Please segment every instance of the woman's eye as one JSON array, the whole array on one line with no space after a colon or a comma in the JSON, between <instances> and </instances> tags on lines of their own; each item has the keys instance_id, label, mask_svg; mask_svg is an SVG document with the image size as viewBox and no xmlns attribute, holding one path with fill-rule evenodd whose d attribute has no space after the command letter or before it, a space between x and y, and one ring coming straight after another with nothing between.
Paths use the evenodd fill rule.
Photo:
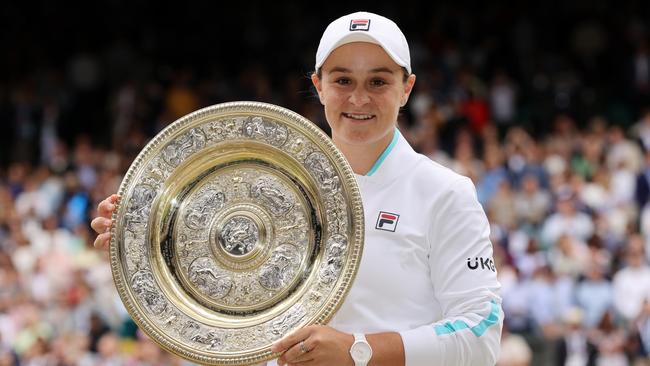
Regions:
<instances>
[{"instance_id":1,"label":"woman's eye","mask_svg":"<svg viewBox=\"0 0 650 366\"><path fill-rule=\"evenodd\" d=\"M374 79L371 81L371 85L374 86L382 86L387 84L384 80L380 79Z\"/></svg>"},{"instance_id":2,"label":"woman's eye","mask_svg":"<svg viewBox=\"0 0 650 366\"><path fill-rule=\"evenodd\" d=\"M346 78L340 78L335 81L335 82L340 85L347 85L351 83L350 79Z\"/></svg>"}]
</instances>

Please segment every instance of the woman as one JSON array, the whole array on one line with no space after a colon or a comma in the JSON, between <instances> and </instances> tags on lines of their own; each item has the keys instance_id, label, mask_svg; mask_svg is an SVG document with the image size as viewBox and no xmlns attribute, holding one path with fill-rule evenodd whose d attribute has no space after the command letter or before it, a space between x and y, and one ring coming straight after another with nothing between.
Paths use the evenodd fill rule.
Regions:
<instances>
[{"instance_id":1,"label":"woman","mask_svg":"<svg viewBox=\"0 0 650 366\"><path fill-rule=\"evenodd\" d=\"M487 221L471 181L414 152L395 126L399 111L406 103L417 78L411 72L408 44L400 29L391 20L372 13L358 12L337 19L326 28L319 45L312 82L324 107L334 143L345 155L356 175L362 195L366 224L364 253L356 279L340 309L328 326L309 326L296 331L274 344L272 351L283 353L276 363L280 365L400 365L463 364L492 365L496 363L503 320ZM94 246L106 248L109 241L110 215L114 209L117 198L114 194L98 206L100 217L93 220L92 226L99 234Z\"/></svg>"}]
</instances>

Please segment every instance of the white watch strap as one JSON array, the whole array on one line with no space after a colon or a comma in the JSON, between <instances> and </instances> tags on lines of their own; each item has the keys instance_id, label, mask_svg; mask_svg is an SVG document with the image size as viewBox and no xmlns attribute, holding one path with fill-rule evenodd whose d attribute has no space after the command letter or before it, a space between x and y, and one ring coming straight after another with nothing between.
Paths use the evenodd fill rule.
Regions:
<instances>
[{"instance_id":1,"label":"white watch strap","mask_svg":"<svg viewBox=\"0 0 650 366\"><path fill-rule=\"evenodd\" d=\"M354 337L354 341L353 346L354 348L354 344L359 343L365 343L369 348L370 346L366 339L365 334L359 333L354 333L353 335ZM363 362L364 361L355 360L353 356L353 361L355 362L355 366L367 366L367 365L369 361Z\"/></svg>"}]
</instances>

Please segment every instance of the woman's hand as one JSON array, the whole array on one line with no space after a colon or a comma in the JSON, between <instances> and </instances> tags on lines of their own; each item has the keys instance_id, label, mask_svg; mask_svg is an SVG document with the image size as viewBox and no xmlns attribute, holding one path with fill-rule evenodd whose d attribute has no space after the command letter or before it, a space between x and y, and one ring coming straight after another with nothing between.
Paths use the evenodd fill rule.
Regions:
<instances>
[{"instance_id":1,"label":"woman's hand","mask_svg":"<svg viewBox=\"0 0 650 366\"><path fill-rule=\"evenodd\" d=\"M349 353L349 351L354 341L353 335L338 331L328 326L316 325L302 328L291 333L274 344L271 348L271 352L284 352L282 356L278 359L278 365L282 366L287 365L313 366L320 365L346 365L353 366L354 363Z\"/></svg>"},{"instance_id":2,"label":"woman's hand","mask_svg":"<svg viewBox=\"0 0 650 366\"><path fill-rule=\"evenodd\" d=\"M99 215L91 221L91 227L98 235L94 242L94 246L99 249L108 249L111 235L110 230L112 223L112 214L120 197L116 194L114 194L99 203L97 211Z\"/></svg>"}]
</instances>

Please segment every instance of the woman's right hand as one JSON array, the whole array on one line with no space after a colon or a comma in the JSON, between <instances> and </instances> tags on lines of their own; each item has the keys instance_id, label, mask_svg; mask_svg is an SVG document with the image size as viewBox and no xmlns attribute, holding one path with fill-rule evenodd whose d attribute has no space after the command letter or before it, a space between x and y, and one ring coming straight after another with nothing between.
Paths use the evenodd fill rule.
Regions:
<instances>
[{"instance_id":1,"label":"woman's right hand","mask_svg":"<svg viewBox=\"0 0 650 366\"><path fill-rule=\"evenodd\" d=\"M108 249L110 241L111 234L110 230L112 225L112 214L120 197L116 194L114 194L99 203L97 211L98 215L91 222L92 229L98 234L94 242L94 247L100 249Z\"/></svg>"}]
</instances>

